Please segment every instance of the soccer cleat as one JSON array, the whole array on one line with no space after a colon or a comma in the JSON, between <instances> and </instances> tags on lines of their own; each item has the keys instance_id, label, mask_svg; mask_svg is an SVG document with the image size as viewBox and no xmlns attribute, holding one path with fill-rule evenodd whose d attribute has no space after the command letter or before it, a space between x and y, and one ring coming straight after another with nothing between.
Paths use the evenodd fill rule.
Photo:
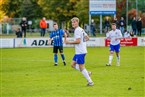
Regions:
<instances>
[{"instance_id":1,"label":"soccer cleat","mask_svg":"<svg viewBox=\"0 0 145 97\"><path fill-rule=\"evenodd\" d=\"M56 64L55 62L54 66L58 66L57 62Z\"/></svg>"},{"instance_id":2,"label":"soccer cleat","mask_svg":"<svg viewBox=\"0 0 145 97\"><path fill-rule=\"evenodd\" d=\"M95 84L92 82L88 82L87 86L93 86Z\"/></svg>"},{"instance_id":3,"label":"soccer cleat","mask_svg":"<svg viewBox=\"0 0 145 97\"><path fill-rule=\"evenodd\" d=\"M93 75L92 74L92 72L88 72L89 76Z\"/></svg>"},{"instance_id":4,"label":"soccer cleat","mask_svg":"<svg viewBox=\"0 0 145 97\"><path fill-rule=\"evenodd\" d=\"M63 62L64 66L66 66L66 62L65 61Z\"/></svg>"},{"instance_id":5,"label":"soccer cleat","mask_svg":"<svg viewBox=\"0 0 145 97\"><path fill-rule=\"evenodd\" d=\"M107 63L106 66L111 66L111 64Z\"/></svg>"}]
</instances>

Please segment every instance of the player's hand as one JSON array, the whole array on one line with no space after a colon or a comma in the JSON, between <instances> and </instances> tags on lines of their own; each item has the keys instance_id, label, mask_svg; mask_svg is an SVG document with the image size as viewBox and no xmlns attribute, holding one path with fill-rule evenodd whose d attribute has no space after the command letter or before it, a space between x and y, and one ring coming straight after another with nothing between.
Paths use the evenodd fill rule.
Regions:
<instances>
[{"instance_id":1,"label":"player's hand","mask_svg":"<svg viewBox=\"0 0 145 97\"><path fill-rule=\"evenodd\" d=\"M50 39L48 39L48 44L50 45L52 40Z\"/></svg>"},{"instance_id":2,"label":"player's hand","mask_svg":"<svg viewBox=\"0 0 145 97\"><path fill-rule=\"evenodd\" d=\"M49 46L51 43L51 41L48 41Z\"/></svg>"},{"instance_id":3,"label":"player's hand","mask_svg":"<svg viewBox=\"0 0 145 97\"><path fill-rule=\"evenodd\" d=\"M89 40L89 36L87 36L89 35L85 36L85 40L88 41Z\"/></svg>"}]
</instances>

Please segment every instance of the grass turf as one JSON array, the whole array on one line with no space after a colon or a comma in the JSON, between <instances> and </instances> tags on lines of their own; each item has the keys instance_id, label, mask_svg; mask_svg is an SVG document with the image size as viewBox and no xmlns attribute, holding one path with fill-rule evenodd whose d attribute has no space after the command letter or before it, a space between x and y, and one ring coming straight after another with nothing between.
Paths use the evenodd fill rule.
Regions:
<instances>
[{"instance_id":1,"label":"grass turf","mask_svg":"<svg viewBox=\"0 0 145 97\"><path fill-rule=\"evenodd\" d=\"M107 67L104 65L108 62L109 48L107 47L98 47L96 48L88 48L88 53L86 57L86 66L87 70L93 72L92 78L95 84L94 86L90 87L86 87L87 81L80 72L76 70L71 68L70 65L72 58L74 54L74 48L64 48L65 57L66 57L67 66L63 66L60 55L59 58L59 65L56 67L53 66L53 57L52 48L24 48L4 49L0 49L1 61L0 73L1 79L0 81L1 85L1 97L144 97L144 67L145 63L144 58L145 51L144 47L121 47L121 67L115 67L116 58L114 53L113 66Z\"/></svg>"}]
</instances>

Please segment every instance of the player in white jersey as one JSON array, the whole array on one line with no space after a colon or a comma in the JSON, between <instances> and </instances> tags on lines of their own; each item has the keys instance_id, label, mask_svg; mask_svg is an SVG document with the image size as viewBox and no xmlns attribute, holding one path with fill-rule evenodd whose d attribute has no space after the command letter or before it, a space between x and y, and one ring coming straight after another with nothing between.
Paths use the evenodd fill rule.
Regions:
<instances>
[{"instance_id":1,"label":"player in white jersey","mask_svg":"<svg viewBox=\"0 0 145 97\"><path fill-rule=\"evenodd\" d=\"M108 65L107 63L106 66L111 66L112 64L113 54L115 50L117 58L117 62L116 66L120 66L120 54L119 56L120 48L120 40L122 37L121 31L118 29L116 29L116 24L114 23L112 23L112 30L106 34L107 39L110 39L110 52Z\"/></svg>"},{"instance_id":2,"label":"player in white jersey","mask_svg":"<svg viewBox=\"0 0 145 97\"><path fill-rule=\"evenodd\" d=\"M76 17L75 17L71 19L73 29L74 28L75 28L74 35L74 41L71 41L65 40L66 45L67 44L75 44L75 54L73 58L73 60L71 66L76 69L82 72L82 73L87 80L88 82L87 86L93 86L94 84L91 78L90 77L91 72L88 72L85 67L84 62L85 64L85 56L87 52L86 43L87 40L89 40L89 38L85 31L80 27L79 26L79 19Z\"/></svg>"}]
</instances>

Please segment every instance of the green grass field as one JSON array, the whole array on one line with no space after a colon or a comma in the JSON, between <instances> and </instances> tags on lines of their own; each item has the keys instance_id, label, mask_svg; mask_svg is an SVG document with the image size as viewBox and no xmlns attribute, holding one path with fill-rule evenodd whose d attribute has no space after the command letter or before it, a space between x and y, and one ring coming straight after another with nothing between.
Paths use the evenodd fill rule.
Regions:
<instances>
[{"instance_id":1,"label":"green grass field","mask_svg":"<svg viewBox=\"0 0 145 97\"><path fill-rule=\"evenodd\" d=\"M96 47L94 48L88 48L88 53L86 57L86 67L88 71L92 71L92 78L95 84L94 86L90 87L86 86L87 82L83 75L78 71L70 67L71 60L74 54L74 48L64 48L65 56L66 56L67 66L63 66L60 56L59 57L59 66L53 66L53 57L52 48L24 48L4 49L0 49L1 61L0 73L1 79L0 81L1 85L1 97L144 97L144 67L145 63L144 59L145 52L145 48L141 47L121 47L121 66L116 68L115 64L116 62L116 58L114 54L113 66L107 68L105 65L108 61L109 47Z\"/></svg>"}]
</instances>

